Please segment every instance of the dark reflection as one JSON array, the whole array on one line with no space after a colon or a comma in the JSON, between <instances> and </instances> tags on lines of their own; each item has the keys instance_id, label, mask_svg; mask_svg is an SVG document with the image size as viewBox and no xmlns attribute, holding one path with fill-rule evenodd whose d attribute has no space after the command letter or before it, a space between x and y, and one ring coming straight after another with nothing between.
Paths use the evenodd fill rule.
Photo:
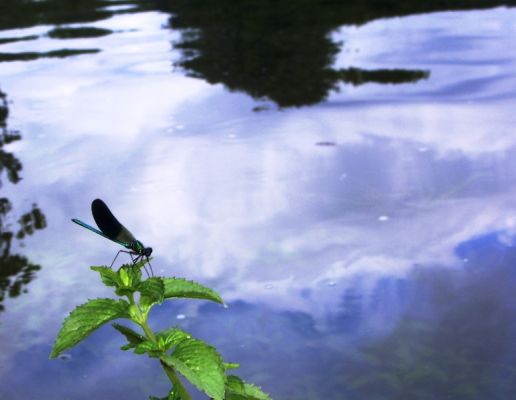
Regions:
<instances>
[{"instance_id":1,"label":"dark reflection","mask_svg":"<svg viewBox=\"0 0 516 400\"><path fill-rule=\"evenodd\" d=\"M1 132L0 141L0 177L5 172L9 181L13 183L19 182L20 178L19 172L22 170L22 166L19 160L11 153L4 150L4 146L21 139L21 135L17 132L10 131L7 129L8 107L5 93L0 91L0 134Z\"/></svg>"},{"instance_id":2,"label":"dark reflection","mask_svg":"<svg viewBox=\"0 0 516 400\"><path fill-rule=\"evenodd\" d=\"M222 83L231 90L245 92L257 99L270 99L281 107L311 105L324 100L332 90L338 90L340 82L358 85L370 82L395 84L416 82L429 76L429 71L393 69L365 70L356 67L339 70L332 68L334 57L342 45L333 41L329 35L341 25L359 25L375 19L434 11L482 8L506 4L515 5L516 1L436 1L412 2L388 0L355 1L299 0L276 1L272 0L174 0L168 2L169 8L173 13L170 24L172 28L182 30L182 37L176 47L182 49L183 57L178 63L189 75L204 79L211 83Z\"/></svg>"},{"instance_id":3,"label":"dark reflection","mask_svg":"<svg viewBox=\"0 0 516 400\"><path fill-rule=\"evenodd\" d=\"M36 231L46 227L45 215L34 203L30 211L24 213L17 221L17 227L9 221L13 218L12 211L12 203L8 198L0 197L0 311L4 310L3 300L7 297L16 297L27 291L26 286L35 278L35 271L40 270L40 266L32 263L25 257L18 254L11 254L11 246L14 240L21 240ZM11 153L7 152L4 148L5 145L21 139L21 134L8 130L6 122L8 115L8 108L5 94L0 91L0 186L2 183L1 178L5 175L10 183L15 184L20 181L21 162Z\"/></svg>"},{"instance_id":4,"label":"dark reflection","mask_svg":"<svg viewBox=\"0 0 516 400\"><path fill-rule=\"evenodd\" d=\"M0 62L17 61L28 61L35 60L41 58L62 58L79 55L86 54L93 54L101 51L98 49L60 49L62 50L57 50L45 52L31 52L9 53L0 53Z\"/></svg>"},{"instance_id":5,"label":"dark reflection","mask_svg":"<svg viewBox=\"0 0 516 400\"><path fill-rule=\"evenodd\" d=\"M0 30L29 27L39 25L55 25L98 21L111 17L115 14L137 12L159 8L160 1L156 0L138 0L116 1L116 2L105 0L76 0L72 1L64 0L2 0L0 3ZM127 8L113 9L114 6L128 6Z\"/></svg>"},{"instance_id":6,"label":"dark reflection","mask_svg":"<svg viewBox=\"0 0 516 400\"><path fill-rule=\"evenodd\" d=\"M111 30L92 27L81 27L77 28L55 28L51 30L47 35L52 38L62 39L85 38L106 36L112 33Z\"/></svg>"},{"instance_id":7,"label":"dark reflection","mask_svg":"<svg viewBox=\"0 0 516 400\"><path fill-rule=\"evenodd\" d=\"M390 84L400 84L410 82L415 82L419 80L429 78L429 72L427 71L392 69L368 70L355 68L341 69L338 72L341 81L357 86L367 83Z\"/></svg>"},{"instance_id":8,"label":"dark reflection","mask_svg":"<svg viewBox=\"0 0 516 400\"><path fill-rule=\"evenodd\" d=\"M111 17L116 14L138 12L149 10L160 9L160 0L131 0L114 2L105 0L78 0L74 1L62 0L1 0L0 5L0 36L2 30L30 27L40 25L59 25L46 34L51 38L60 39L87 38L98 37L110 34L110 30L91 27L67 27L59 26L64 24L94 22ZM0 52L0 62L15 61L29 61L41 58L61 58L85 54L99 53L100 49L72 49L66 48L44 52ZM26 35L19 37L0 38L0 45L15 42L39 39L38 35Z\"/></svg>"},{"instance_id":9,"label":"dark reflection","mask_svg":"<svg viewBox=\"0 0 516 400\"><path fill-rule=\"evenodd\" d=\"M39 38L39 36L35 35L30 35L26 36L11 38L0 38L0 45L10 43L22 41L27 41L34 40Z\"/></svg>"}]
</instances>

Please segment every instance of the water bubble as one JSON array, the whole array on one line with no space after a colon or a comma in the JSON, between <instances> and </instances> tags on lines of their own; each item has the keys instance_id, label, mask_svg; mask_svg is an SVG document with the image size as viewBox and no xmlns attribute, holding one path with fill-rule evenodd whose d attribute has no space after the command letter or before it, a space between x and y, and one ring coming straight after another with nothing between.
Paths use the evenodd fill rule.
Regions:
<instances>
[{"instance_id":1,"label":"water bubble","mask_svg":"<svg viewBox=\"0 0 516 400\"><path fill-rule=\"evenodd\" d=\"M185 319L187 317L183 314L178 314L176 317L176 319L181 320Z\"/></svg>"},{"instance_id":2,"label":"water bubble","mask_svg":"<svg viewBox=\"0 0 516 400\"><path fill-rule=\"evenodd\" d=\"M385 215L382 215L378 217L378 221L384 222L385 221L389 220L389 216Z\"/></svg>"}]
</instances>

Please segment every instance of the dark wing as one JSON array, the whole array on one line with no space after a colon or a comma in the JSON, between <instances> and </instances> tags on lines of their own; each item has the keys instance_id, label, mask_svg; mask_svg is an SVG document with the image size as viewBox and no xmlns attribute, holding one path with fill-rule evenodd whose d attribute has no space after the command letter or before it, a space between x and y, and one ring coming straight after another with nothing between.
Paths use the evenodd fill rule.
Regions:
<instances>
[{"instance_id":1,"label":"dark wing","mask_svg":"<svg viewBox=\"0 0 516 400\"><path fill-rule=\"evenodd\" d=\"M116 240L111 238L102 232L95 228L87 224L80 220L74 218L72 221L77 224L91 231L108 239L112 240L117 243L120 244L125 247L128 246L128 243Z\"/></svg>"},{"instance_id":2,"label":"dark wing","mask_svg":"<svg viewBox=\"0 0 516 400\"><path fill-rule=\"evenodd\" d=\"M95 199L91 205L93 217L97 225L104 236L127 247L136 240L134 236L121 224L111 212L105 203L99 199Z\"/></svg>"}]
</instances>

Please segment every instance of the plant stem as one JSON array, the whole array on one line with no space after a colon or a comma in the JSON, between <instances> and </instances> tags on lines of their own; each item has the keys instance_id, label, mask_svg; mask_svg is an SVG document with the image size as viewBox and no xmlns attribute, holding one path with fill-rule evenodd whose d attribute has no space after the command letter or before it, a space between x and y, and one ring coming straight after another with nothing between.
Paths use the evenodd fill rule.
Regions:
<instances>
[{"instance_id":1,"label":"plant stem","mask_svg":"<svg viewBox=\"0 0 516 400\"><path fill-rule=\"evenodd\" d=\"M140 325L144 331L148 339L155 343L156 343L156 339L154 334L150 328L149 327L146 320L141 324Z\"/></svg>"},{"instance_id":2,"label":"plant stem","mask_svg":"<svg viewBox=\"0 0 516 400\"><path fill-rule=\"evenodd\" d=\"M189 394L177 375L173 367L167 365L164 361L160 360L161 365L172 384L173 390L177 392L180 396L181 400L192 400ZM156 338L154 334L150 328L147 323L147 316L142 313L139 306L136 302L132 292L128 297L131 305L134 305L138 308L141 322L135 321L144 330L145 334L149 340L155 343L157 342Z\"/></svg>"},{"instance_id":3,"label":"plant stem","mask_svg":"<svg viewBox=\"0 0 516 400\"><path fill-rule=\"evenodd\" d=\"M133 321L136 322L143 329L148 339L155 343L156 343L156 339L154 334L147 324L147 317L146 315L144 316L139 306L136 302L133 293L132 293L128 295L128 297L130 304L136 306L138 309L141 322L137 321Z\"/></svg>"},{"instance_id":4,"label":"plant stem","mask_svg":"<svg viewBox=\"0 0 516 400\"><path fill-rule=\"evenodd\" d=\"M172 384L173 385L173 389L179 393L181 400L191 400L191 398L186 389L183 385L179 378L172 367L168 366L164 361L160 360L161 365Z\"/></svg>"}]
</instances>

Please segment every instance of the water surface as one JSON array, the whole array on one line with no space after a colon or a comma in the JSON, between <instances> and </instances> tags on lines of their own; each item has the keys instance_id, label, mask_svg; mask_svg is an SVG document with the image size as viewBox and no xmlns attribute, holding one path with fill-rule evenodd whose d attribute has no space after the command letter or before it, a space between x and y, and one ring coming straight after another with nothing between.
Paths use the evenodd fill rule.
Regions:
<instances>
[{"instance_id":1,"label":"water surface","mask_svg":"<svg viewBox=\"0 0 516 400\"><path fill-rule=\"evenodd\" d=\"M284 2L277 9L267 2L131 2L81 1L71 10L58 1L26 2L0 17L0 88L7 97L2 103L1 181L0 340L0 398L114 398L139 399L166 394L168 384L156 362L118 351L124 340L108 325L56 361L47 358L63 317L88 298L111 296L87 266L110 263L118 247L69 222L73 216L91 223L90 202L100 196L139 239L154 248L156 273L193 278L220 291L230 308L197 302L174 302L159 307L151 324L156 328L177 324L220 348L225 360L242 362L240 374L278 399L508 399L516 389L515 308L516 159L515 118L516 14L511 2L472 2L446 7L428 1L426 6L331 6L316 2Z\"/></svg>"}]
</instances>

